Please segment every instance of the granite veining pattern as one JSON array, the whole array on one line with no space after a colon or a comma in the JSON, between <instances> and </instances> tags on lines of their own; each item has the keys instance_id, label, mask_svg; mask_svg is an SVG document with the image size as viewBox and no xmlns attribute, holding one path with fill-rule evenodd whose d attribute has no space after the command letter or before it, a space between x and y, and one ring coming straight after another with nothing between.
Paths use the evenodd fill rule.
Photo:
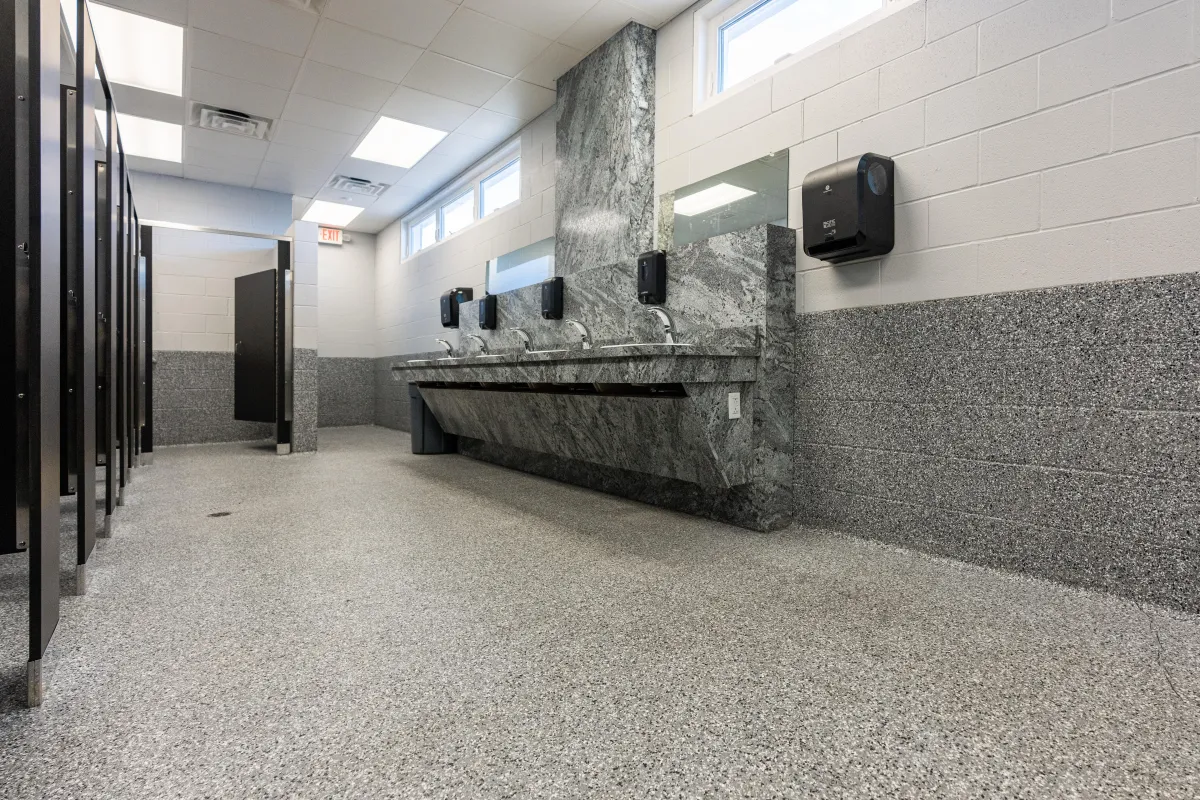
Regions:
<instances>
[{"instance_id":1,"label":"granite veining pattern","mask_svg":"<svg viewBox=\"0 0 1200 800\"><path fill-rule=\"evenodd\" d=\"M1200 605L1200 279L1191 273L1129 281L808 315L799 319L796 485L799 518L897 544L1197 611Z\"/></svg>"},{"instance_id":2,"label":"granite veining pattern","mask_svg":"<svg viewBox=\"0 0 1200 800\"><path fill-rule=\"evenodd\" d=\"M318 427L341 427L374 424L375 411L374 358L318 357Z\"/></svg>"},{"instance_id":3,"label":"granite veining pattern","mask_svg":"<svg viewBox=\"0 0 1200 800\"><path fill-rule=\"evenodd\" d=\"M568 275L594 267L615 264L632 264L638 255L651 249L654 239L654 206L655 30L632 22L557 80L556 107L557 155L555 271L559 275Z\"/></svg>"},{"instance_id":4,"label":"granite veining pattern","mask_svg":"<svg viewBox=\"0 0 1200 800\"><path fill-rule=\"evenodd\" d=\"M16 709L8 694L0 716L0 787L12 798L503 798L691 797L736 798L1075 797L1193 799L1200 773L1200 623L1195 616L800 527L765 536L455 456L411 456L406 437L379 428L322 429L320 453L286 460L249 445L160 450L154 466L140 470L111 540L97 542L87 597L67 597L46 664L47 700L39 710ZM19 616L24 556L0 556L0 651L6 676L24 668L24 637L8 625Z\"/></svg>"},{"instance_id":5,"label":"granite veining pattern","mask_svg":"<svg viewBox=\"0 0 1200 800\"><path fill-rule=\"evenodd\" d=\"M196 351L154 351L154 395L153 414L155 445L162 446L275 439L274 424L238 421L234 419L234 357L232 353Z\"/></svg>"}]
</instances>

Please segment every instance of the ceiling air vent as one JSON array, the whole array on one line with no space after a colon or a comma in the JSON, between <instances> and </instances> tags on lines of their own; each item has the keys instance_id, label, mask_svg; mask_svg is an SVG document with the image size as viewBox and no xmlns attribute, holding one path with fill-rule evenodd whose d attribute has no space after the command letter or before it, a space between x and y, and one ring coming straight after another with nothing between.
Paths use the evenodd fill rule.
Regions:
<instances>
[{"instance_id":1,"label":"ceiling air vent","mask_svg":"<svg viewBox=\"0 0 1200 800\"><path fill-rule=\"evenodd\" d=\"M346 193L375 198L381 196L390 186L389 184L375 183L362 179L337 174L328 185L329 189Z\"/></svg>"},{"instance_id":2,"label":"ceiling air vent","mask_svg":"<svg viewBox=\"0 0 1200 800\"><path fill-rule=\"evenodd\" d=\"M327 0L274 0L278 3L291 7L312 12L318 15L322 13L327 3Z\"/></svg>"},{"instance_id":3,"label":"ceiling air vent","mask_svg":"<svg viewBox=\"0 0 1200 800\"><path fill-rule=\"evenodd\" d=\"M191 104L190 124L205 129L262 140L266 139L273 121L270 119L227 109L223 109L198 103Z\"/></svg>"}]
</instances>

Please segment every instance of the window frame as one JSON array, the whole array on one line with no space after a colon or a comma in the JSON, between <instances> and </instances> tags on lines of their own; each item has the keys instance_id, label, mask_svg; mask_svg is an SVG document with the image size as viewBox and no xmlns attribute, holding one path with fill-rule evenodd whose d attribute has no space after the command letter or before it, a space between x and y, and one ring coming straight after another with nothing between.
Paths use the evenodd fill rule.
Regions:
<instances>
[{"instance_id":1,"label":"window frame","mask_svg":"<svg viewBox=\"0 0 1200 800\"><path fill-rule=\"evenodd\" d=\"M520 200L520 164L521 160L519 153L516 157L499 167L493 170L487 175L478 181L477 208L478 219L483 219ZM515 165L517 167L516 178L518 183L517 200L498 206L490 212L484 214L485 192L485 187L487 183Z\"/></svg>"},{"instance_id":2,"label":"window frame","mask_svg":"<svg viewBox=\"0 0 1200 800\"><path fill-rule=\"evenodd\" d=\"M732 85L723 86L724 55L720 30L778 1L789 5L798 0L711 0L708 4L695 12L693 17L694 39L694 83L693 114L705 110L815 53L825 49L919 0L878 0L880 8L828 36L791 53L780 56L772 65Z\"/></svg>"},{"instance_id":3,"label":"window frame","mask_svg":"<svg viewBox=\"0 0 1200 800\"><path fill-rule=\"evenodd\" d=\"M465 233L491 215L483 215L483 182L516 163L518 167L518 182L520 174L521 150L519 137L504 146L444 187L418 206L403 216L402 221L403 254L402 261L406 261L421 252ZM448 234L445 229L444 208L468 193L473 193L471 222L456 232ZM431 213L435 217L435 242L421 250L413 250L415 227L428 218ZM517 199L494 210L493 214L521 202L521 193L519 189Z\"/></svg>"},{"instance_id":4,"label":"window frame","mask_svg":"<svg viewBox=\"0 0 1200 800\"><path fill-rule=\"evenodd\" d=\"M411 251L410 255L414 255L435 245L440 241L439 232L439 213L435 210L430 210L419 215L408 224L409 232L409 247ZM412 231L416 229L420 229L426 221L432 218L434 225L434 241L416 250L411 250L413 244L412 240Z\"/></svg>"}]
</instances>

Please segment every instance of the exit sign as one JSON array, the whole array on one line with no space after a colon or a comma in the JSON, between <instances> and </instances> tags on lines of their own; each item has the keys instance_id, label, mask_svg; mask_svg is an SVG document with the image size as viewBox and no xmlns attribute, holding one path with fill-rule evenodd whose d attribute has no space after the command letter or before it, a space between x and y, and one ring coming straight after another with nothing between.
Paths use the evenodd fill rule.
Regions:
<instances>
[{"instance_id":1,"label":"exit sign","mask_svg":"<svg viewBox=\"0 0 1200 800\"><path fill-rule=\"evenodd\" d=\"M321 227L319 230L319 242L324 244L343 245L343 231L339 229Z\"/></svg>"}]
</instances>

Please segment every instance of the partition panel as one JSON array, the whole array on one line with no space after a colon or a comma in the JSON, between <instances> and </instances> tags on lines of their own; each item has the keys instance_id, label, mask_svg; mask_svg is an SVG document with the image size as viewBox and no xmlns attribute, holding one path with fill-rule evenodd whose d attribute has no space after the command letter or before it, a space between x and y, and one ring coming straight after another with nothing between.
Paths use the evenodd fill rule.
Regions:
<instances>
[{"instance_id":1,"label":"partition panel","mask_svg":"<svg viewBox=\"0 0 1200 800\"><path fill-rule=\"evenodd\" d=\"M81 321L78 316L80 288L77 284L79 225L78 209L75 201L80 195L78 135L78 94L74 86L62 85L60 90L61 124L60 130L61 142L60 202L62 221L60 232L61 253L60 274L62 289L60 296L60 334L62 345L60 363L60 382L63 389L60 400L60 495L70 495L76 492L78 443L74 434L77 424L77 412L75 392L79 353L73 345Z\"/></svg>"},{"instance_id":2,"label":"partition panel","mask_svg":"<svg viewBox=\"0 0 1200 800\"><path fill-rule=\"evenodd\" d=\"M77 591L82 594L86 589L86 565L95 544L96 528L96 404L96 294L95 290L96 234L96 151L95 147L97 90L95 78L96 47L87 3L77 3L78 50L76 59L75 170L77 191L72 198L75 248L72 257L75 292L73 308L76 323L69 349L75 356L74 384L70 387L73 403L72 454L75 460L77 511Z\"/></svg>"},{"instance_id":3,"label":"partition panel","mask_svg":"<svg viewBox=\"0 0 1200 800\"><path fill-rule=\"evenodd\" d=\"M153 326L151 322L153 318L153 228L144 224L140 229L140 239L142 255L141 284L141 304L143 311L141 317L141 330L143 342L143 350L140 360L142 371L142 384L143 388L142 411L141 451L144 463L152 463L153 455Z\"/></svg>"}]
</instances>

